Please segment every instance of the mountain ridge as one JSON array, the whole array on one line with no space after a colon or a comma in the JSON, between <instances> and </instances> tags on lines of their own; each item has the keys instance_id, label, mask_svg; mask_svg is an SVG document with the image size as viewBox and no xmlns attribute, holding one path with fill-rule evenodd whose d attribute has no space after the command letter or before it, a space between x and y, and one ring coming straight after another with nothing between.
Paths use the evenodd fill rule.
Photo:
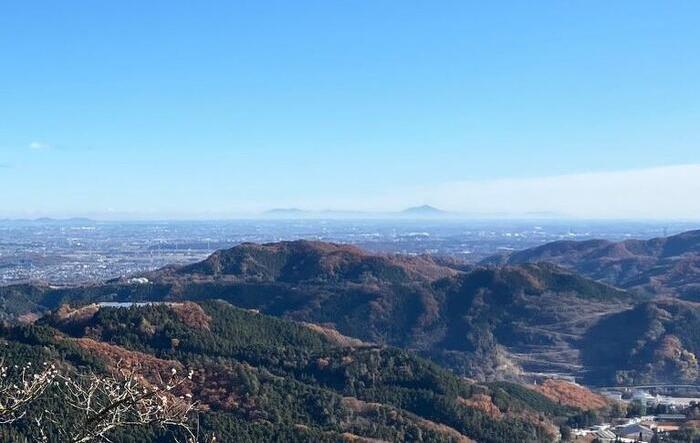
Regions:
<instances>
[{"instance_id":1,"label":"mountain ridge","mask_svg":"<svg viewBox=\"0 0 700 443\"><path fill-rule=\"evenodd\" d=\"M171 302L223 299L237 306L296 321L312 323L331 328L346 336L368 342L410 349L467 376L485 380L522 378L523 371L562 370L579 371L570 364L578 359L577 340L599 315L611 314L630 307L633 302L629 294L579 276L565 269L546 264L467 268L453 266L426 256L372 255L353 246L301 240L258 245L249 243L216 252L202 262L178 267L168 267L143 275L144 280L131 278L117 279L101 285L56 289L32 286L0 288L0 298L17 319L33 311L40 315L67 303L79 305L100 302L166 301ZM531 358L532 348L544 353L543 347L552 355L561 354L547 364Z\"/></svg>"},{"instance_id":2,"label":"mountain ridge","mask_svg":"<svg viewBox=\"0 0 700 443\"><path fill-rule=\"evenodd\" d=\"M465 266L427 256L407 256L370 253L350 245L301 240L263 244L248 243L217 252L201 262L183 266L172 266L141 275L142 279L122 278L101 284L68 288L54 288L31 285L0 287L0 314L7 320L33 320L65 303L78 306L99 302L179 302L221 299L236 306L293 321L310 323L359 341L409 349L462 375L481 380L525 380L538 373L565 374L595 385L613 382L619 371L607 358L591 355L590 337L613 342L619 332L611 319L622 318L644 303L659 303L652 297L631 292L594 280L565 267L545 262ZM684 379L694 372L654 370L654 352L648 352L624 369L638 379L669 381ZM691 318L700 308L691 304L678 311L660 308L647 311L657 315L630 332L630 342L642 341L662 320L677 311L680 319ZM583 243L559 243L545 247L557 252L583 249L610 254L609 241ZM679 344L673 349L700 356L700 342L686 334L670 333ZM653 250L683 251L683 241L696 238L691 233L673 241L652 241ZM634 241L623 251L612 251L621 256L647 246Z\"/></svg>"},{"instance_id":3,"label":"mountain ridge","mask_svg":"<svg viewBox=\"0 0 700 443\"><path fill-rule=\"evenodd\" d=\"M700 230L692 230L668 237L659 237L647 240L628 240L617 242L603 240L569 241L559 241L512 253L488 258L481 263L487 264L516 264L538 262L549 262L571 269L588 277L614 285L643 295L664 296L675 296L692 300L700 300Z\"/></svg>"}]
</instances>

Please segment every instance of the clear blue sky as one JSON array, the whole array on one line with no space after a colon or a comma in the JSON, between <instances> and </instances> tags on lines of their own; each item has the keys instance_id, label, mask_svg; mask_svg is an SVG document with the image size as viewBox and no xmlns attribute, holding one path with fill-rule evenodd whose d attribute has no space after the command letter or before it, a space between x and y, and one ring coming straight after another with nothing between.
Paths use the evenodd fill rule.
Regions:
<instances>
[{"instance_id":1,"label":"clear blue sky","mask_svg":"<svg viewBox=\"0 0 700 443\"><path fill-rule=\"evenodd\" d=\"M281 206L346 209L395 209L405 204L441 203L436 189L453 182L489 183L499 179L527 180L553 176L700 164L700 2L694 1L261 1L182 2L176 1L65 1L6 1L0 7L0 216L44 215L209 216L243 213ZM467 193L444 204L458 211L480 206L479 199ZM555 203L532 209L561 209Z\"/></svg>"}]
</instances>

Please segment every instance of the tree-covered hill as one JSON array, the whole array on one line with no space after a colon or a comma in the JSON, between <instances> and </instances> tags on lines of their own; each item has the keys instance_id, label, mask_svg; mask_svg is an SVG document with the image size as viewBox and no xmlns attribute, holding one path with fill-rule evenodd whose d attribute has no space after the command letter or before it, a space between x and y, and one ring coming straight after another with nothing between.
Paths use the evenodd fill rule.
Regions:
<instances>
[{"instance_id":1,"label":"tree-covered hill","mask_svg":"<svg viewBox=\"0 0 700 443\"><path fill-rule=\"evenodd\" d=\"M351 441L356 438L396 441L478 441L482 442L551 441L556 438L558 426L580 413L577 409L560 405L533 391L511 384L475 384L412 354L398 349L369 345L343 346L329 336L303 325L236 308L223 301L212 300L200 303L159 304L126 308L87 306L77 309L65 307L31 325L4 326L0 332L4 358L10 363L56 361L63 365L107 372L119 365L138 365L148 379L169 368L195 371L185 388L201 405L199 420L202 433L212 431L223 441ZM113 441L155 441L166 436L145 428L137 434L117 435ZM4 438L19 438L31 431L31 422L0 429ZM61 401L55 397L47 402Z\"/></svg>"},{"instance_id":2,"label":"tree-covered hill","mask_svg":"<svg viewBox=\"0 0 700 443\"><path fill-rule=\"evenodd\" d=\"M515 264L545 262L556 264L576 271L581 274L643 295L664 296L674 296L692 300L700 300L700 230L695 230L668 237L661 237L648 240L628 240L620 242L601 240L573 241L559 241L528 249L494 257L484 260L488 264Z\"/></svg>"},{"instance_id":3,"label":"tree-covered hill","mask_svg":"<svg viewBox=\"0 0 700 443\"><path fill-rule=\"evenodd\" d=\"M412 257L396 255L385 255L369 254L354 246L312 241L299 240L265 244L246 243L227 250L218 251L203 261L175 269L165 269L150 275L160 280L167 279L170 270L175 278L179 276L197 276L200 280L209 278L284 282L289 283L312 282L336 282L340 283L376 281L384 283L400 283L409 280L432 280L456 274L455 270L440 264L428 256Z\"/></svg>"},{"instance_id":4,"label":"tree-covered hill","mask_svg":"<svg viewBox=\"0 0 700 443\"><path fill-rule=\"evenodd\" d=\"M700 353L700 304L671 299L642 303L632 309L613 315L602 320L589 330L582 341L582 358L586 366L592 370L587 379L606 384L646 384L662 380L666 382L685 383L696 383L700 377L700 365L697 357Z\"/></svg>"},{"instance_id":5,"label":"tree-covered hill","mask_svg":"<svg viewBox=\"0 0 700 443\"><path fill-rule=\"evenodd\" d=\"M592 384L631 383L635 380L666 382L696 382L700 378L693 362L700 348L682 325L691 324L700 311L698 304L653 301L594 281L553 264L531 263L463 268L431 258L373 255L348 246L311 242L286 242L277 244L259 245L247 244L216 253L203 262L179 268L170 267L147 274L148 283L138 283L126 278L100 284L65 288L32 285L0 286L0 316L8 322L32 321L65 303L80 306L96 302L172 301L224 300L232 305L291 320L311 323L365 342L411 350L458 373L480 380L520 379L523 372L557 372L575 375ZM693 232L661 241L624 243L626 252L693 255ZM553 253L568 254L572 251L606 248L601 242L550 245ZM664 365L658 363L662 354Z\"/></svg>"},{"instance_id":6,"label":"tree-covered hill","mask_svg":"<svg viewBox=\"0 0 700 443\"><path fill-rule=\"evenodd\" d=\"M350 246L300 241L261 245L246 244L215 253L205 261L180 268L171 267L146 274L149 283L138 283L126 278L95 285L67 288L21 286L0 288L0 302L6 306L4 317L15 320L45 313L65 303L76 306L94 302L185 301L225 300L233 305L292 320L327 326L347 336L369 342L412 350L463 375L482 380L518 379L522 371L580 373L584 371L580 357L580 342L587 330L601 318L630 308L635 300L627 293L548 264L531 264L471 268L454 266L448 262L425 257L373 255Z\"/></svg>"}]
</instances>

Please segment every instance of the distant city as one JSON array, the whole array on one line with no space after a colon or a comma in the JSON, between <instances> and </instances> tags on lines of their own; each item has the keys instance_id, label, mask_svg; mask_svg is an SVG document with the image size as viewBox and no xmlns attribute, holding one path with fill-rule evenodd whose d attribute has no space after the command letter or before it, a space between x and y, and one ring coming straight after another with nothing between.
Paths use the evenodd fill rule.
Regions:
<instances>
[{"instance_id":1,"label":"distant city","mask_svg":"<svg viewBox=\"0 0 700 443\"><path fill-rule=\"evenodd\" d=\"M535 220L398 220L282 219L222 221L110 222L81 219L59 220L42 219L38 220L0 220L0 285L36 281L59 285L96 282L158 268L168 264L185 264L200 260L216 250L231 247L244 242L269 242L285 240L306 239L354 244L369 251L404 254L430 254L452 257L472 263L499 252L530 247L562 239L581 240L595 238L618 240L630 238L649 238L673 234L695 228L698 224L674 222L639 222Z\"/></svg>"}]
</instances>

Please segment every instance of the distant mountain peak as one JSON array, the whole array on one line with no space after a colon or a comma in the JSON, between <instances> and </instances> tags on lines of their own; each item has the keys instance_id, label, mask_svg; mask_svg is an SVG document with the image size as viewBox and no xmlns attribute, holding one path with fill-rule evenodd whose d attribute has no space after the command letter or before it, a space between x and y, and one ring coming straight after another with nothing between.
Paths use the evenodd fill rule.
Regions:
<instances>
[{"instance_id":1,"label":"distant mountain peak","mask_svg":"<svg viewBox=\"0 0 700 443\"><path fill-rule=\"evenodd\" d=\"M276 214L297 214L306 213L307 211L297 208L291 207L293 208L275 208L265 211L265 214L275 215Z\"/></svg>"},{"instance_id":2,"label":"distant mountain peak","mask_svg":"<svg viewBox=\"0 0 700 443\"><path fill-rule=\"evenodd\" d=\"M407 208L400 212L400 214L405 215L422 215L426 216L428 215L432 216L443 215L449 214L447 212L432 206L426 204L419 206L411 207Z\"/></svg>"}]
</instances>

